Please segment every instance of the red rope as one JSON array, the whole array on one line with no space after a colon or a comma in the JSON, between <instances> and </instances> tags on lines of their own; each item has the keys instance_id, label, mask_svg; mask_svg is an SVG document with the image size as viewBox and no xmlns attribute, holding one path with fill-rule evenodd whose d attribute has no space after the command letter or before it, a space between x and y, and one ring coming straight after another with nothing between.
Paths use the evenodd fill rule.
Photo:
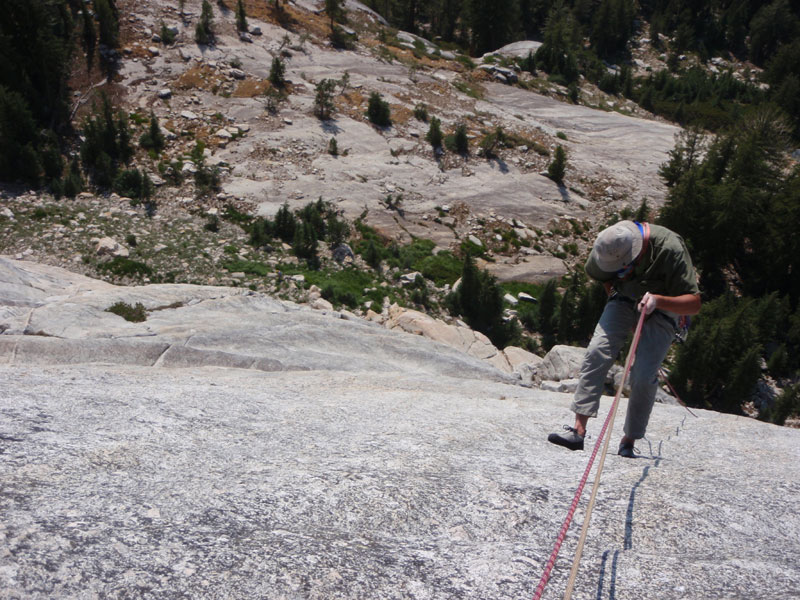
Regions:
<instances>
[{"instance_id":1,"label":"red rope","mask_svg":"<svg viewBox=\"0 0 800 600\"><path fill-rule=\"evenodd\" d=\"M569 510L560 530L554 547L533 596L533 600L540 600L549 579L562 544L566 536L593 464L610 421L616 410L624 385L633 362L633 358L641 336L641 331L646 315L643 311L639 319L629 353L624 374L608 415L604 423L576 492Z\"/></svg>"}]
</instances>

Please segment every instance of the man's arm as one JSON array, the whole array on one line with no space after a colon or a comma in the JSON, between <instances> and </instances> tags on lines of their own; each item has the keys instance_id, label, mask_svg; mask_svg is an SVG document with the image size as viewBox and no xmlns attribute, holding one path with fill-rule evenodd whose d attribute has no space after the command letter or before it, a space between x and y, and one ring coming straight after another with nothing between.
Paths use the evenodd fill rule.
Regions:
<instances>
[{"instance_id":1,"label":"man's arm","mask_svg":"<svg viewBox=\"0 0 800 600\"><path fill-rule=\"evenodd\" d=\"M695 315L699 313L701 306L701 298L699 294L685 294L677 296L669 296L647 293L640 303L642 309L647 303L648 297L653 299L655 302L651 309L648 305L648 313L655 309L659 309L681 315Z\"/></svg>"}]
</instances>

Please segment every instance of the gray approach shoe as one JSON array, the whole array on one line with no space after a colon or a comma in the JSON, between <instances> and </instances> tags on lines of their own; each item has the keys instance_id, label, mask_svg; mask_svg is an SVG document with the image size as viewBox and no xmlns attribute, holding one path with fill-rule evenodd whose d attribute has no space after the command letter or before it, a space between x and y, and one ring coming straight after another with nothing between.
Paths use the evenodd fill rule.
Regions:
<instances>
[{"instance_id":1,"label":"gray approach shoe","mask_svg":"<svg viewBox=\"0 0 800 600\"><path fill-rule=\"evenodd\" d=\"M579 435L576 429L565 424L562 428L566 431L563 433L551 433L548 437L548 442L565 447L571 450L584 450L584 436Z\"/></svg>"},{"instance_id":2,"label":"gray approach shoe","mask_svg":"<svg viewBox=\"0 0 800 600\"><path fill-rule=\"evenodd\" d=\"M620 442L618 453L620 456L628 458L636 458L636 451L632 442Z\"/></svg>"}]
</instances>

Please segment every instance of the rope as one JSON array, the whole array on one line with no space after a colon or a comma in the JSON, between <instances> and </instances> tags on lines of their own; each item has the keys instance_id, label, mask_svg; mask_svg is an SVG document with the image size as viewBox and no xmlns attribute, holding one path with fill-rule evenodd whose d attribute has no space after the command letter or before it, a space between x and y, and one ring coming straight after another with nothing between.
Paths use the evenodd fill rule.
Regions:
<instances>
[{"instance_id":1,"label":"rope","mask_svg":"<svg viewBox=\"0 0 800 600\"><path fill-rule=\"evenodd\" d=\"M554 547L533 596L533 600L540 600L549 579L557 557L572 520L592 466L606 432L612 428L621 393L633 362L634 355L639 342L646 314L643 310L636 327L632 343L626 361L623 378L619 386L610 410L595 444L592 454L576 491L566 518L560 530ZM592 493L585 517L581 535L567 588L563 600L569 600L576 576L592 510L610 438L610 435L603 444L603 450L595 479Z\"/></svg>"},{"instance_id":2,"label":"rope","mask_svg":"<svg viewBox=\"0 0 800 600\"><path fill-rule=\"evenodd\" d=\"M659 371L659 374L664 380L678 402L682 406L694 417L699 418L682 400L673 386L670 382L667 374L662 367Z\"/></svg>"}]
</instances>

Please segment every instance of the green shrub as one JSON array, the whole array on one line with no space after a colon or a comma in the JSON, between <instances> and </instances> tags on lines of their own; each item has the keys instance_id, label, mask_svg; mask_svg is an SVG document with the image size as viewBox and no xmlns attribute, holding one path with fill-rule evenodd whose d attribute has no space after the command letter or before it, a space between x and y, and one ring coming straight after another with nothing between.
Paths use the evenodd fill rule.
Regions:
<instances>
[{"instance_id":1,"label":"green shrub","mask_svg":"<svg viewBox=\"0 0 800 600\"><path fill-rule=\"evenodd\" d=\"M236 22L237 30L241 32L247 32L248 27L245 9L242 0L237 0L236 13Z\"/></svg>"},{"instance_id":2,"label":"green shrub","mask_svg":"<svg viewBox=\"0 0 800 600\"><path fill-rule=\"evenodd\" d=\"M338 156L339 152L338 151L338 144L336 138L332 137L329 141L327 148L327 153L333 156Z\"/></svg>"},{"instance_id":3,"label":"green shrub","mask_svg":"<svg viewBox=\"0 0 800 600\"><path fill-rule=\"evenodd\" d=\"M329 120L333 115L335 108L333 101L333 95L337 82L331 79L323 79L317 84L315 90L314 113L320 120Z\"/></svg>"},{"instance_id":4,"label":"green shrub","mask_svg":"<svg viewBox=\"0 0 800 600\"><path fill-rule=\"evenodd\" d=\"M429 117L428 114L428 107L424 104L420 103L415 106L414 111L414 117L418 120L423 122L427 122Z\"/></svg>"},{"instance_id":5,"label":"green shrub","mask_svg":"<svg viewBox=\"0 0 800 600\"><path fill-rule=\"evenodd\" d=\"M234 260L225 263L223 267L232 273L241 272L254 275L265 276L271 272L271 268L266 264L254 261L240 260Z\"/></svg>"},{"instance_id":6,"label":"green shrub","mask_svg":"<svg viewBox=\"0 0 800 600\"><path fill-rule=\"evenodd\" d=\"M800 416L800 385L796 384L783 390L776 400L772 408L767 412L766 417L773 423L779 425L784 425L787 419L792 416Z\"/></svg>"},{"instance_id":7,"label":"green shrub","mask_svg":"<svg viewBox=\"0 0 800 600\"><path fill-rule=\"evenodd\" d=\"M388 265L402 269L416 268L420 261L431 256L435 245L431 240L416 238L411 243L397 249L387 259Z\"/></svg>"},{"instance_id":8,"label":"green shrub","mask_svg":"<svg viewBox=\"0 0 800 600\"><path fill-rule=\"evenodd\" d=\"M495 130L485 135L479 143L483 156L487 158L493 158L497 157L497 149L506 144L506 135L502 127L498 126Z\"/></svg>"},{"instance_id":9,"label":"green shrub","mask_svg":"<svg viewBox=\"0 0 800 600\"><path fill-rule=\"evenodd\" d=\"M150 125L148 131L141 136L139 143L141 147L154 150L156 153L160 153L164 149L166 141L158 123L158 119L155 114L151 111L150 120Z\"/></svg>"},{"instance_id":10,"label":"green shrub","mask_svg":"<svg viewBox=\"0 0 800 600\"><path fill-rule=\"evenodd\" d=\"M459 123L456 127L455 132L450 136L445 139L445 145L448 150L462 154L468 154L469 150L469 144L466 125L463 123Z\"/></svg>"},{"instance_id":11,"label":"green shrub","mask_svg":"<svg viewBox=\"0 0 800 600\"><path fill-rule=\"evenodd\" d=\"M566 171L567 161L566 153L562 146L558 145L555 152L555 157L548 167L548 177L559 184L563 184L563 179Z\"/></svg>"},{"instance_id":12,"label":"green shrub","mask_svg":"<svg viewBox=\"0 0 800 600\"><path fill-rule=\"evenodd\" d=\"M372 268L376 270L380 270L381 260L381 255L374 240L369 240L363 255L365 262Z\"/></svg>"},{"instance_id":13,"label":"green shrub","mask_svg":"<svg viewBox=\"0 0 800 600\"><path fill-rule=\"evenodd\" d=\"M160 35L162 43L166 45L171 45L175 42L176 34L161 21L161 28Z\"/></svg>"},{"instance_id":14,"label":"green shrub","mask_svg":"<svg viewBox=\"0 0 800 600\"><path fill-rule=\"evenodd\" d=\"M201 7L201 15L195 30L195 40L198 44L207 45L213 40L213 9L208 0L203 0Z\"/></svg>"},{"instance_id":15,"label":"green shrub","mask_svg":"<svg viewBox=\"0 0 800 600\"><path fill-rule=\"evenodd\" d=\"M301 220L296 228L292 244L293 251L298 258L305 259L312 261L317 257L317 251L318 241L316 232L314 227L311 223Z\"/></svg>"},{"instance_id":16,"label":"green shrub","mask_svg":"<svg viewBox=\"0 0 800 600\"><path fill-rule=\"evenodd\" d=\"M106 271L118 276L122 277L126 277L150 276L153 272L152 268L142 262L123 257L118 256L107 262L98 264L100 270Z\"/></svg>"},{"instance_id":17,"label":"green shrub","mask_svg":"<svg viewBox=\"0 0 800 600\"><path fill-rule=\"evenodd\" d=\"M272 85L277 88L281 88L285 86L286 82L285 77L285 65L279 56L273 58L269 75L269 80Z\"/></svg>"},{"instance_id":18,"label":"green shrub","mask_svg":"<svg viewBox=\"0 0 800 600\"><path fill-rule=\"evenodd\" d=\"M118 171L119 165L128 163L133 154L133 149L130 142L130 133L127 126L128 120L124 114L115 115L110 101L104 93L102 99L102 106L86 119L83 130L84 140L81 146L80 153L82 164L97 186L107 188L111 187Z\"/></svg>"},{"instance_id":19,"label":"green shrub","mask_svg":"<svg viewBox=\"0 0 800 600\"><path fill-rule=\"evenodd\" d=\"M331 284L323 286L321 293L322 297L330 302L334 305L345 305L350 308L356 308L358 305L358 297L351 291L338 288Z\"/></svg>"},{"instance_id":20,"label":"green shrub","mask_svg":"<svg viewBox=\"0 0 800 600\"><path fill-rule=\"evenodd\" d=\"M514 325L515 321L507 323L503 321L503 307L502 292L494 277L476 267L472 258L468 254L464 260L461 277L461 283L457 290L449 295L447 300L452 312L460 314L471 327L487 335L495 346L503 348L519 335L518 324L516 330Z\"/></svg>"},{"instance_id":21,"label":"green shrub","mask_svg":"<svg viewBox=\"0 0 800 600\"><path fill-rule=\"evenodd\" d=\"M442 251L435 255L425 257L415 263L414 268L420 271L424 277L432 281L438 286L446 284L452 285L460 276L462 267L462 263L449 251Z\"/></svg>"},{"instance_id":22,"label":"green shrub","mask_svg":"<svg viewBox=\"0 0 800 600\"><path fill-rule=\"evenodd\" d=\"M145 200L151 197L153 190L153 185L148 175L137 169L130 169L119 172L113 183L113 190L121 196L128 197L137 202Z\"/></svg>"},{"instance_id":23,"label":"green shrub","mask_svg":"<svg viewBox=\"0 0 800 600\"><path fill-rule=\"evenodd\" d=\"M268 219L260 217L253 222L249 228L250 235L249 238L249 244L258 248L265 247L272 241L274 230L274 223Z\"/></svg>"},{"instance_id":24,"label":"green shrub","mask_svg":"<svg viewBox=\"0 0 800 600\"><path fill-rule=\"evenodd\" d=\"M212 193L216 193L221 189L220 184L220 178L219 169L216 167L211 168L201 163L194 175L195 185L195 190L198 197Z\"/></svg>"},{"instance_id":25,"label":"green shrub","mask_svg":"<svg viewBox=\"0 0 800 600\"><path fill-rule=\"evenodd\" d=\"M473 70L476 68L476 64L474 62L470 57L465 55L460 54L456 56L457 63L458 62L468 70Z\"/></svg>"},{"instance_id":26,"label":"green shrub","mask_svg":"<svg viewBox=\"0 0 800 600\"><path fill-rule=\"evenodd\" d=\"M430 121L429 129L426 135L426 140L430 143L434 150L442 146L443 136L441 129L441 121L436 117L432 117Z\"/></svg>"},{"instance_id":27,"label":"green shrub","mask_svg":"<svg viewBox=\"0 0 800 600\"><path fill-rule=\"evenodd\" d=\"M219 231L219 219L217 215L211 215L208 219L204 225L204 229L209 232L216 233Z\"/></svg>"},{"instance_id":28,"label":"green shrub","mask_svg":"<svg viewBox=\"0 0 800 600\"><path fill-rule=\"evenodd\" d=\"M356 39L354 35L346 31L341 27L337 25L333 25L331 29L330 39L332 47L339 49L353 50L356 47L354 43Z\"/></svg>"},{"instance_id":29,"label":"green shrub","mask_svg":"<svg viewBox=\"0 0 800 600\"><path fill-rule=\"evenodd\" d=\"M142 303L138 303L134 306L121 301L120 301L105 310L106 312L110 312L119 316L130 322L142 322L146 320L147 314L145 307Z\"/></svg>"},{"instance_id":30,"label":"green shrub","mask_svg":"<svg viewBox=\"0 0 800 600\"><path fill-rule=\"evenodd\" d=\"M364 290L375 286L374 274L351 267L339 271L331 272L316 272L306 273L306 278L308 282L321 288L323 297L336 306L343 304L354 309L368 299L381 303L385 293L380 288L365 294Z\"/></svg>"},{"instance_id":31,"label":"green shrub","mask_svg":"<svg viewBox=\"0 0 800 600\"><path fill-rule=\"evenodd\" d=\"M381 127L388 127L391 125L390 110L389 104L381 98L380 94L376 92L372 92L369 98L367 113L368 118L372 123Z\"/></svg>"},{"instance_id":32,"label":"green shrub","mask_svg":"<svg viewBox=\"0 0 800 600\"><path fill-rule=\"evenodd\" d=\"M678 347L674 366L669 378L684 401L693 406L710 407L723 412L740 413L742 404L747 401L760 375L760 353L765 341L774 336L779 323L780 305L775 295L756 300L726 295L704 304L699 315L693 320L691 333L684 344Z\"/></svg>"},{"instance_id":33,"label":"green shrub","mask_svg":"<svg viewBox=\"0 0 800 600\"><path fill-rule=\"evenodd\" d=\"M70 198L73 198L84 189L84 182L81 173L78 161L76 156L70 163L68 170L64 177L62 189L63 195Z\"/></svg>"},{"instance_id":34,"label":"green shrub","mask_svg":"<svg viewBox=\"0 0 800 600\"><path fill-rule=\"evenodd\" d=\"M274 234L286 243L291 243L294 239L297 226L297 221L294 215L290 210L287 203L284 203L279 209L276 214L274 225Z\"/></svg>"}]
</instances>

